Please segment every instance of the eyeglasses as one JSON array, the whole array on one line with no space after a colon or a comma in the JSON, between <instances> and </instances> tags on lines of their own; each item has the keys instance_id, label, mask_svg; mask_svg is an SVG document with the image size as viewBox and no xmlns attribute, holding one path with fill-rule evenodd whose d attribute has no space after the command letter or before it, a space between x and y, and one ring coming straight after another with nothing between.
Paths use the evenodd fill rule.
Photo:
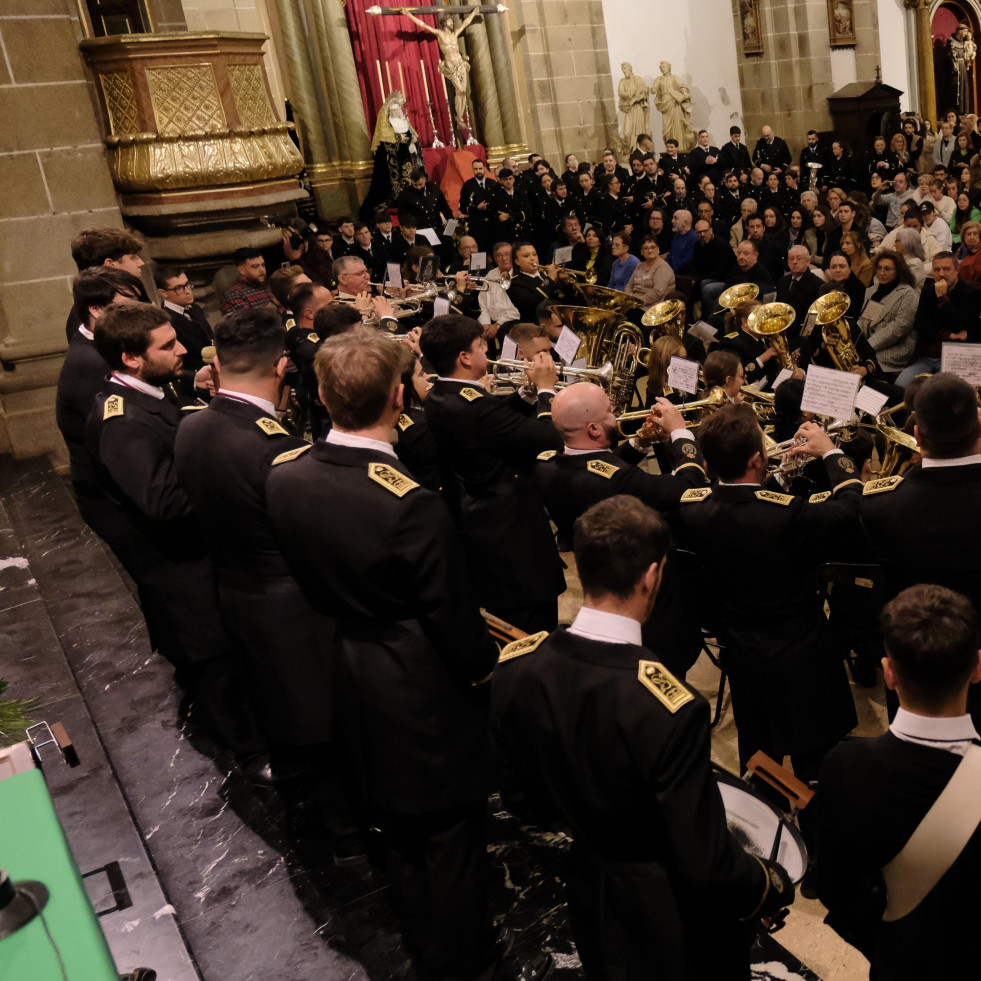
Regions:
<instances>
[{"instance_id":1,"label":"eyeglasses","mask_svg":"<svg viewBox=\"0 0 981 981\"><path fill-rule=\"evenodd\" d=\"M184 282L168 288L160 288L161 291L172 292L189 292L193 289L189 282Z\"/></svg>"}]
</instances>

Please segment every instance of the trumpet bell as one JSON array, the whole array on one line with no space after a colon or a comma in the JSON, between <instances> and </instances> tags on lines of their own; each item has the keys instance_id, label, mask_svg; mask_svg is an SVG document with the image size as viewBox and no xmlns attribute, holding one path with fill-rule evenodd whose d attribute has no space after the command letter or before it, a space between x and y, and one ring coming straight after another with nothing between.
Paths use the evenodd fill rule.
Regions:
<instances>
[{"instance_id":1,"label":"trumpet bell","mask_svg":"<svg viewBox=\"0 0 981 981\"><path fill-rule=\"evenodd\" d=\"M814 301L808 310L808 316L816 314L816 326L823 326L841 319L847 311L851 302L847 293L840 291L832 291Z\"/></svg>"},{"instance_id":2,"label":"trumpet bell","mask_svg":"<svg viewBox=\"0 0 981 981\"><path fill-rule=\"evenodd\" d=\"M569 284L583 302L583 305L597 310L612 311L622 316L636 309L642 308L644 304L633 296L624 292L588 283L573 282Z\"/></svg>"},{"instance_id":3,"label":"trumpet bell","mask_svg":"<svg viewBox=\"0 0 981 981\"><path fill-rule=\"evenodd\" d=\"M780 302L773 302L759 307L752 312L747 319L747 328L750 333L762 339L768 339L785 331L796 318L796 311L791 305Z\"/></svg>"},{"instance_id":4,"label":"trumpet bell","mask_svg":"<svg viewBox=\"0 0 981 981\"><path fill-rule=\"evenodd\" d=\"M653 305L644 313L641 319L642 325L646 327L657 327L670 322L674 320L685 311L685 302L680 300L666 300Z\"/></svg>"},{"instance_id":5,"label":"trumpet bell","mask_svg":"<svg viewBox=\"0 0 981 981\"><path fill-rule=\"evenodd\" d=\"M742 304L756 299L760 291L759 286L753 283L736 284L727 289L720 295L719 300L720 307L727 309L734 309Z\"/></svg>"}]
</instances>

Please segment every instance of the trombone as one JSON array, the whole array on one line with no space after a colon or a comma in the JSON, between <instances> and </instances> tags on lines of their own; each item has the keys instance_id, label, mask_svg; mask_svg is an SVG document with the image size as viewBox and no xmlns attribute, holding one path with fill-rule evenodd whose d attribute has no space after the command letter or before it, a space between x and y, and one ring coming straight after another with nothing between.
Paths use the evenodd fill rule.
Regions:
<instances>
[{"instance_id":1,"label":"trombone","mask_svg":"<svg viewBox=\"0 0 981 981\"><path fill-rule=\"evenodd\" d=\"M685 419L690 413L699 413L698 418L693 420L689 428L694 428L705 418L729 402L729 396L721 386L715 386L709 391L708 395L699 400L681 405L676 407ZM633 421L646 420L650 414L651 409L645 409L626 412L616 417L618 429L623 436L633 436L637 433L628 433L623 431L623 423ZM656 439L663 431L662 427L656 425L653 435Z\"/></svg>"}]
</instances>

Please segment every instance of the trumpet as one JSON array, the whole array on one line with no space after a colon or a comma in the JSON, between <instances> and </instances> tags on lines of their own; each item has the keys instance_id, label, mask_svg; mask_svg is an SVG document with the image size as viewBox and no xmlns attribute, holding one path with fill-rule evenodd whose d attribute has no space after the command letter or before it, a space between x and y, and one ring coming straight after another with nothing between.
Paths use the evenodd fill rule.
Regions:
<instances>
[{"instance_id":1,"label":"trumpet","mask_svg":"<svg viewBox=\"0 0 981 981\"><path fill-rule=\"evenodd\" d=\"M488 286L482 277L473 277L468 275L468 286L475 291L484 291L488 289ZM456 293L456 276L453 274L443 274L442 278L445 284L445 287L449 292Z\"/></svg>"},{"instance_id":2,"label":"trumpet","mask_svg":"<svg viewBox=\"0 0 981 981\"><path fill-rule=\"evenodd\" d=\"M492 394L507 394L519 387L527 387L532 384L527 370L531 368L531 362L514 359L502 359L496 361L488 360L488 367L492 369L493 377L491 387ZM611 363L607 362L600 368L579 368L568 366L557 365L559 377L556 387L563 388L578 382L589 381L608 387L615 377L615 369ZM507 369L499 373L498 368Z\"/></svg>"},{"instance_id":3,"label":"trumpet","mask_svg":"<svg viewBox=\"0 0 981 981\"><path fill-rule=\"evenodd\" d=\"M694 428L706 417L729 402L729 397L722 387L716 386L711 389L705 398L676 407L687 420L689 414L698 413L699 417L690 424L689 428ZM637 434L624 432L623 423L631 421L646 420L650 413L650 409L626 412L616 417L618 429L623 436L631 436ZM660 426L656 426L653 437L657 438L663 431Z\"/></svg>"},{"instance_id":4,"label":"trumpet","mask_svg":"<svg viewBox=\"0 0 981 981\"><path fill-rule=\"evenodd\" d=\"M561 274L563 273L574 278L581 278L583 282L589 285L595 285L598 281L598 274L595 268L587 270L574 270L563 266L558 268L558 272Z\"/></svg>"}]
</instances>

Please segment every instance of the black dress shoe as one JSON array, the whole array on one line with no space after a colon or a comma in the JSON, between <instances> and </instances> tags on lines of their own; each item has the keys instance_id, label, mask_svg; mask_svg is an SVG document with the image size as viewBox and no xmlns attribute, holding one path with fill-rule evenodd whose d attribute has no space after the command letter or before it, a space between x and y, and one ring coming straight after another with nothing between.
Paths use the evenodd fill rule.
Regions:
<instances>
[{"instance_id":1,"label":"black dress shoe","mask_svg":"<svg viewBox=\"0 0 981 981\"><path fill-rule=\"evenodd\" d=\"M237 766L242 775L254 786L272 788L275 782L268 756L264 754L255 754L241 760L237 760Z\"/></svg>"}]
</instances>

